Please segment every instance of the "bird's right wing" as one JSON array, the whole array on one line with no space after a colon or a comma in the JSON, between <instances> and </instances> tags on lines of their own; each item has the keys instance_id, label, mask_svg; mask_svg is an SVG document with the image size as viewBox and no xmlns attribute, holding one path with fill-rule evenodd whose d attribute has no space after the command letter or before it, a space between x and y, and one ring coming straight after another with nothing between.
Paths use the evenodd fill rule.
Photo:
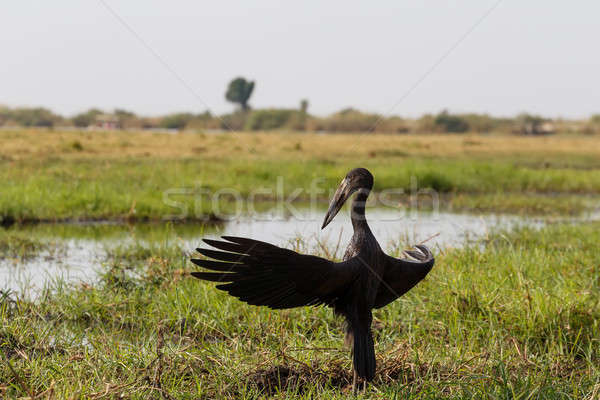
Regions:
<instances>
[{"instance_id":1,"label":"bird's right wing","mask_svg":"<svg viewBox=\"0 0 600 400\"><path fill-rule=\"evenodd\" d=\"M388 260L376 298L374 308L380 308L388 304L401 296L410 290L424 278L432 268L435 262L434 257L430 250L425 245L416 245L417 250L404 250L412 259L406 258L396 258L388 256Z\"/></svg>"},{"instance_id":2,"label":"bird's right wing","mask_svg":"<svg viewBox=\"0 0 600 400\"><path fill-rule=\"evenodd\" d=\"M305 255L264 242L240 237L223 236L224 241L204 239L204 242L219 250L197 248L199 253L212 259L191 259L194 264L217 272L192 272L191 275L197 278L220 283L217 288L226 292L251 305L261 305L276 309L290 308L309 305L330 304L343 293L344 289L354 281L360 269L360 264L354 259L339 263L333 262L317 256Z\"/></svg>"}]
</instances>

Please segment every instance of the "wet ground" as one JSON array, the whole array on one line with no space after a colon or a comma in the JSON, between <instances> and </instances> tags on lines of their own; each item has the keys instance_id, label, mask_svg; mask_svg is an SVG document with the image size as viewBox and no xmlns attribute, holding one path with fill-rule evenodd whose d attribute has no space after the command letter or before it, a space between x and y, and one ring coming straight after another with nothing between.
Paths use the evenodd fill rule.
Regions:
<instances>
[{"instance_id":1,"label":"wet ground","mask_svg":"<svg viewBox=\"0 0 600 400\"><path fill-rule=\"evenodd\" d=\"M203 237L213 238L222 235L244 236L266 241L280 246L293 247L302 239L302 250L308 252L315 251L323 246L333 251L338 250L335 256L340 257L353 232L347 209L342 211L325 230L320 229L325 210L302 210L293 216L275 211L249 216L238 217L219 225L181 224L143 224L129 225L104 223L35 225L10 229L22 234L50 241L53 246L27 258L0 258L0 289L14 291L34 296L48 283L57 278L62 278L70 282L93 282L98 272L106 266L107 256L114 247L139 244L151 246L152 244L177 245L189 252L200 245ZM368 220L373 232L384 249L388 250L398 246L404 247L425 241L433 249L462 246L466 243L486 237L492 230L512 228L525 225L537 227L557 221L574 221L570 217L552 219L519 217L510 215L480 215L439 212L401 212L396 209L368 209ZM588 214L576 220L598 219L598 215ZM0 231L3 235L9 231Z\"/></svg>"}]
</instances>

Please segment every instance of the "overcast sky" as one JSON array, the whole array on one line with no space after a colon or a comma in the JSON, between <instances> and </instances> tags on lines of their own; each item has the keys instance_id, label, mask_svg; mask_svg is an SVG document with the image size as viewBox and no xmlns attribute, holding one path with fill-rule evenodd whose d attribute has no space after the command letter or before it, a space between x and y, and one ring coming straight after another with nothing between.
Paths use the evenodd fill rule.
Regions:
<instances>
[{"instance_id":1,"label":"overcast sky","mask_svg":"<svg viewBox=\"0 0 600 400\"><path fill-rule=\"evenodd\" d=\"M228 80L240 75L257 81L251 103L253 107L297 107L302 97L310 100L310 113L325 114L350 106L373 112L414 116L447 108L456 112L470 111L506 115L527 111L550 116L583 117L600 112L600 1L531 0L389 1L204 1L31 0L3 1L0 16L0 104L11 106L45 106L68 115L96 106L106 109L118 107L149 115L180 111L224 113L234 109L223 97Z\"/></svg>"}]
</instances>

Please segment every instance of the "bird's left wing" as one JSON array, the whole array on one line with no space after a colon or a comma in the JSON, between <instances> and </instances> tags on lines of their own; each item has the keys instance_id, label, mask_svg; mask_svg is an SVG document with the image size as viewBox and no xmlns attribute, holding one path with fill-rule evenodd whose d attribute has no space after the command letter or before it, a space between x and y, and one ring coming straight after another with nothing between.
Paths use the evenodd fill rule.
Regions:
<instances>
[{"instance_id":1,"label":"bird's left wing","mask_svg":"<svg viewBox=\"0 0 600 400\"><path fill-rule=\"evenodd\" d=\"M406 293L422 280L429 273L433 266L435 261L434 257L430 250L424 245L416 245L417 250L404 250L412 259L406 258L395 258L388 255L385 271L382 277L382 281L379 287L374 306L376 308L380 308L388 304Z\"/></svg>"},{"instance_id":2,"label":"bird's left wing","mask_svg":"<svg viewBox=\"0 0 600 400\"><path fill-rule=\"evenodd\" d=\"M197 252L212 259L191 259L194 264L217 272L192 272L191 275L197 278L220 283L217 288L226 292L251 305L263 305L275 309L280 309L319 304L331 304L356 277L361 265L353 258L339 264L317 256L305 255L264 242L246 238L223 236L224 241L204 239L204 242L219 250L197 248Z\"/></svg>"}]
</instances>

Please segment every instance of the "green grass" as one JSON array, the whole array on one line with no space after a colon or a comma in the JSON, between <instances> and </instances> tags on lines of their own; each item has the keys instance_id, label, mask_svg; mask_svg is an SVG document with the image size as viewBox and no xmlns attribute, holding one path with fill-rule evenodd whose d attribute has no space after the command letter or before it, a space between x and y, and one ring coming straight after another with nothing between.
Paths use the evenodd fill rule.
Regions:
<instances>
[{"instance_id":1,"label":"green grass","mask_svg":"<svg viewBox=\"0 0 600 400\"><path fill-rule=\"evenodd\" d=\"M268 189L257 194L258 201L277 199L278 177L282 177L284 196L288 196L298 188L302 190L296 199L305 201L320 188L319 198L325 203L331 191L350 168L361 165L368 167L375 175L375 191L401 190L409 194L416 190L430 188L450 199L462 194L477 195L468 201L453 201L454 209L540 213L555 210L549 202L570 213L581 212L587 205L573 197L582 194L600 194L600 175L596 170L556 169L540 169L517 166L505 161L449 160L414 159L401 162L362 160L349 162L265 160L251 161L222 160L218 162L192 159L164 160L65 160L25 161L19 162L18 168L9 163L0 163L0 218L5 223L18 222L101 219L134 221L184 217L188 220L206 220L217 214L234 212L235 208L231 195L223 194L214 202L207 193L214 193L225 188L234 190L242 197L244 209L256 189ZM547 200L543 208L538 201L533 201L531 195L547 195L556 193L571 195ZM507 194L511 201L506 201Z\"/></svg>"},{"instance_id":2,"label":"green grass","mask_svg":"<svg viewBox=\"0 0 600 400\"><path fill-rule=\"evenodd\" d=\"M288 133L188 134L169 135L134 132L93 132L23 130L0 132L0 223L6 225L39 221L96 220L158 221L180 217L190 220L215 220L215 215L233 212L236 208L231 191L242 199L242 210L247 209L249 200L259 204L293 194L296 201L305 201L313 194L324 203L349 169L359 166L368 167L375 176L375 192L401 191L406 195L420 190L431 189L442 195L442 206L458 210L542 214L577 213L597 206L600 195L600 138L591 136L557 135L540 138L492 135L328 135ZM594 196L595 201L577 199L582 195Z\"/></svg>"},{"instance_id":3,"label":"green grass","mask_svg":"<svg viewBox=\"0 0 600 400\"><path fill-rule=\"evenodd\" d=\"M97 286L56 284L34 302L11 295L0 296L0 349L0 394L7 398L44 395L56 398L161 398L256 398L264 395L279 398L346 398L351 376L349 351L343 348L342 322L326 308L305 308L276 312L246 305L215 290L213 286L187 277L189 254L176 242L159 241L148 245L137 244L112 249ZM375 333L378 374L363 398L432 399L593 399L600 391L600 223L574 225L551 225L541 230L529 229L494 234L488 241L460 249L437 251L437 264L423 283L389 306L375 312Z\"/></svg>"}]
</instances>

